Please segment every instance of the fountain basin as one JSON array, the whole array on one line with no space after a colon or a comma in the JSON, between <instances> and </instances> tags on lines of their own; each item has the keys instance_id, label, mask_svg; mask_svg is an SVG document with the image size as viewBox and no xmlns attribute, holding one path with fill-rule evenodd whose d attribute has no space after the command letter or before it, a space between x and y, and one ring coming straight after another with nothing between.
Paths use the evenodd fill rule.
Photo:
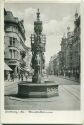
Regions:
<instances>
[{"instance_id":1,"label":"fountain basin","mask_svg":"<svg viewBox=\"0 0 84 125\"><path fill-rule=\"evenodd\" d=\"M43 83L41 83L37 84L39 83L34 83L26 81L23 81L19 83L18 86L18 93L19 97L23 97L34 98L45 98L54 96L58 96L59 95L58 90L58 84L56 82L50 81L46 81Z\"/></svg>"}]
</instances>

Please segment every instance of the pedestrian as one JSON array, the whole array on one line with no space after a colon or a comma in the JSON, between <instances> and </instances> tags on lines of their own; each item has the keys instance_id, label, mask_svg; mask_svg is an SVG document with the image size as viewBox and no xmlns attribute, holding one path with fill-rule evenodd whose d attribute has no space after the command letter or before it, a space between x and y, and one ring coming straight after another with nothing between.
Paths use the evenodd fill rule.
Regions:
<instances>
[{"instance_id":1,"label":"pedestrian","mask_svg":"<svg viewBox=\"0 0 84 125\"><path fill-rule=\"evenodd\" d=\"M14 71L12 74L12 79L14 83Z\"/></svg>"},{"instance_id":2,"label":"pedestrian","mask_svg":"<svg viewBox=\"0 0 84 125\"><path fill-rule=\"evenodd\" d=\"M8 81L10 81L10 73L8 71Z\"/></svg>"}]
</instances>

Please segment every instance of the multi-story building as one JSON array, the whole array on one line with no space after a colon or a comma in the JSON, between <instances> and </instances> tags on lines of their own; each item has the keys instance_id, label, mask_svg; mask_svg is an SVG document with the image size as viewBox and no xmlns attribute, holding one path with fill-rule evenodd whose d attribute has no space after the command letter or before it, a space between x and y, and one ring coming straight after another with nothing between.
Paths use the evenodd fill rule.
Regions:
<instances>
[{"instance_id":1,"label":"multi-story building","mask_svg":"<svg viewBox=\"0 0 84 125\"><path fill-rule=\"evenodd\" d=\"M26 61L26 65L29 66L30 52L30 48L25 45L25 39L26 41L25 34L24 23L22 19L20 22L18 18L13 16L12 12L8 11L5 10L4 17L4 60L7 65L12 69L12 73L13 71L16 76L18 74L20 70L21 56L21 51L25 51L26 53L26 58L25 56Z\"/></svg>"},{"instance_id":2,"label":"multi-story building","mask_svg":"<svg viewBox=\"0 0 84 125\"><path fill-rule=\"evenodd\" d=\"M49 65L51 66L52 63L52 69L50 68L53 73L53 74L57 74L57 73L65 76L66 75L70 77L70 76L74 76L75 78L79 78L80 76L80 17L76 11L75 16L74 27L74 31L72 32L70 32L70 27L67 28L68 32L67 31L67 36L65 36L67 37L63 36L60 46L61 44L61 51L57 54L54 56L53 55L52 62L51 60Z\"/></svg>"},{"instance_id":3,"label":"multi-story building","mask_svg":"<svg viewBox=\"0 0 84 125\"><path fill-rule=\"evenodd\" d=\"M62 58L62 54L60 50L56 55L52 56L50 60L48 70L50 75L57 75L62 74L62 60L61 62Z\"/></svg>"},{"instance_id":4,"label":"multi-story building","mask_svg":"<svg viewBox=\"0 0 84 125\"><path fill-rule=\"evenodd\" d=\"M80 71L80 17L76 11L75 15L75 19L74 24L75 24L74 31L72 32L70 32L70 28L68 27L67 37L63 38L62 39L61 44L61 48L63 61L62 61L63 63L63 67L66 67L63 69L65 69L64 71L66 75L71 76L79 77Z\"/></svg>"},{"instance_id":5,"label":"multi-story building","mask_svg":"<svg viewBox=\"0 0 84 125\"><path fill-rule=\"evenodd\" d=\"M54 75L53 64L53 55L50 59L49 63L48 72L49 75Z\"/></svg>"},{"instance_id":6,"label":"multi-story building","mask_svg":"<svg viewBox=\"0 0 84 125\"><path fill-rule=\"evenodd\" d=\"M74 24L75 25L74 32L74 36L72 46L72 63L73 61L72 65L72 69L73 75L77 77L78 79L80 76L80 17L76 11L75 15L75 19Z\"/></svg>"},{"instance_id":7,"label":"multi-story building","mask_svg":"<svg viewBox=\"0 0 84 125\"><path fill-rule=\"evenodd\" d=\"M65 73L66 75L70 75L72 68L72 49L73 37L74 37L73 32L68 31L66 41L67 39L66 46L66 54L65 61L66 59L65 68ZM69 27L68 28L69 30Z\"/></svg>"},{"instance_id":8,"label":"multi-story building","mask_svg":"<svg viewBox=\"0 0 84 125\"><path fill-rule=\"evenodd\" d=\"M60 50L56 55L53 60L53 65L54 75L61 75L62 73L62 54Z\"/></svg>"},{"instance_id":9,"label":"multi-story building","mask_svg":"<svg viewBox=\"0 0 84 125\"><path fill-rule=\"evenodd\" d=\"M67 43L67 38L64 36L66 35L63 36L60 46L61 44L61 60L62 70L62 74L66 75L65 74L65 72L66 66L65 68L66 64L66 51L67 45L66 47Z\"/></svg>"}]
</instances>

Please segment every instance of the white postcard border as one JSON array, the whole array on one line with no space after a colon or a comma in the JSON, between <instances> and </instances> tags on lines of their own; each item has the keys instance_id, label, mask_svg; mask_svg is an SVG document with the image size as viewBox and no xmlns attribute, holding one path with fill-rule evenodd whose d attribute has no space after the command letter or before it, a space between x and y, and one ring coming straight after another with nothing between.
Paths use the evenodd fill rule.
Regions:
<instances>
[{"instance_id":1,"label":"white postcard border","mask_svg":"<svg viewBox=\"0 0 84 125\"><path fill-rule=\"evenodd\" d=\"M0 41L1 39L0 46L1 46L0 51L1 51L0 54L1 54L0 57L0 66L1 70L0 73L1 89L1 123L11 123L28 124L32 123L30 124L36 123L41 124L39 123L43 124L41 123L47 124L45 123L55 124L72 123L72 124L75 123L75 124L77 123L79 124L84 122L84 83L83 85L84 81L84 69L83 71L84 67L84 61L83 63L84 57L84 53L83 55L84 51L83 49L84 45L84 33L83 35L84 31L84 22L83 24L84 20L84 2L82 1L76 0L78 1L68 1L71 2L80 2L81 4L81 16L82 14L81 19L81 110L79 111L46 111L42 110L44 111L39 111L35 112L35 111L30 112L27 110L21 110L9 111L5 111L4 108L4 69L3 71L4 67L4 50L3 52L4 48L4 15L3 17L4 9L4 2L23 2L23 1L20 0L20 1L15 0L11 1L12 0L7 0L3 1L3 0L1 2L1 32ZM44 4L44 0L42 1L36 0L38 1L34 0L33 1L34 2L43 2ZM48 2L52 2L54 1L49 0L48 1L46 0L47 3ZM62 0L59 2L64 2L67 0ZM25 1L24 2L31 2L32 4L32 1ZM55 1L54 2L58 2L59 1ZM53 113L50 113L51 112Z\"/></svg>"}]
</instances>

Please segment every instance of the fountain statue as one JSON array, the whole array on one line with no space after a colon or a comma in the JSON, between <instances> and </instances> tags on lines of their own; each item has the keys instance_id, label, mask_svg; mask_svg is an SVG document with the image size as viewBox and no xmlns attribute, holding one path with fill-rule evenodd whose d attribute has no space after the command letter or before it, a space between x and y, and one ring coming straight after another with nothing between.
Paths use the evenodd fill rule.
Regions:
<instances>
[{"instance_id":1,"label":"fountain statue","mask_svg":"<svg viewBox=\"0 0 84 125\"><path fill-rule=\"evenodd\" d=\"M48 80L44 81L43 78L44 80L43 75L43 71L45 68L45 57L44 53L45 51L46 37L42 32L43 28L42 25L42 21L40 21L40 13L38 8L37 17L37 18L35 22L34 23L34 32L35 33L31 34L31 47L32 55L31 66L34 71L33 73L32 80L31 82L25 81L20 82L18 85L18 95L22 96L33 97L49 97L53 96L58 95L58 83L54 81L50 81Z\"/></svg>"},{"instance_id":2,"label":"fountain statue","mask_svg":"<svg viewBox=\"0 0 84 125\"><path fill-rule=\"evenodd\" d=\"M40 15L39 8L37 14L37 19L34 23L34 34L31 35L31 44L32 58L32 68L34 69L34 73L32 78L32 82L37 83L41 83L42 82L41 77L42 79L42 71L44 68L45 58L44 57L45 45L46 39L45 35L42 34L42 21L40 21Z\"/></svg>"}]
</instances>

